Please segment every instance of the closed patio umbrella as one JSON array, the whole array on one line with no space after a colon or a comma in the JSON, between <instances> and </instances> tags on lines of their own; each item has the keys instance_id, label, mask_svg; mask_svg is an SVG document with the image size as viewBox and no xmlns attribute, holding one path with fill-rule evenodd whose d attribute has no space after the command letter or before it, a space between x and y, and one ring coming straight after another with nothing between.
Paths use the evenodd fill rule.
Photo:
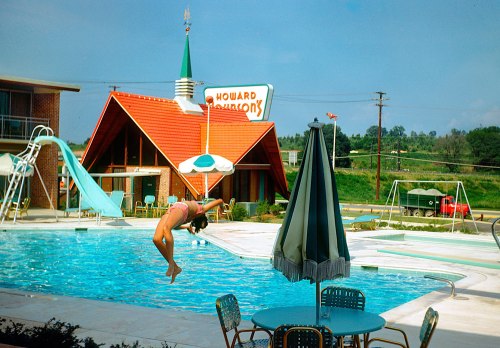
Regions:
<instances>
[{"instance_id":1,"label":"closed patio umbrella","mask_svg":"<svg viewBox=\"0 0 500 348\"><path fill-rule=\"evenodd\" d=\"M350 258L341 218L336 184L332 165L327 152L322 129L323 125L315 119L313 123L309 123L310 133L301 164L283 222L276 239L273 251L273 266L293 282L305 279L316 284L316 316L319 321L320 303L320 282L341 277L348 277L350 273Z\"/></svg>"}]
</instances>

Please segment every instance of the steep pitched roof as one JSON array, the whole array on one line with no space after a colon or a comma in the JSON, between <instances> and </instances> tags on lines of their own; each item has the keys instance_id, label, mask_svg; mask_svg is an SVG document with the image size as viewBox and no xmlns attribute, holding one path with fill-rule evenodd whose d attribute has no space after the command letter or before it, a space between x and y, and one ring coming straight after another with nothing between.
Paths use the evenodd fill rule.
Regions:
<instances>
[{"instance_id":1,"label":"steep pitched roof","mask_svg":"<svg viewBox=\"0 0 500 348\"><path fill-rule=\"evenodd\" d=\"M176 102L168 99L117 92L111 92L82 160L84 166L91 167L90 159L99 157L99 151L105 151L127 120L127 115L135 123L171 164L176 172L181 161L205 152L207 117L207 105L201 105L205 115L184 114ZM221 155L237 165L260 141L265 142L264 148L268 155L266 160L271 162L271 169L281 195L287 196L287 186L273 122L250 122L244 112L219 108L211 108L210 112L209 153ZM204 191L203 175L192 175L188 176L178 173L184 182L200 194ZM209 174L209 189L215 186L224 176L216 174Z\"/></svg>"}]
</instances>

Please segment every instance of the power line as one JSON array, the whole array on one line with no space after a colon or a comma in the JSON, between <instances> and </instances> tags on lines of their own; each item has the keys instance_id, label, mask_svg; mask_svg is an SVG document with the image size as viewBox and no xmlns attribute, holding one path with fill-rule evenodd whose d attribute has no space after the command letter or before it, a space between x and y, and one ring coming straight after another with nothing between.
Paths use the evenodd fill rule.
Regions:
<instances>
[{"instance_id":1,"label":"power line","mask_svg":"<svg viewBox=\"0 0 500 348\"><path fill-rule=\"evenodd\" d=\"M166 84L175 83L175 80L155 81L117 81L95 80L70 80L72 81L65 80L67 81L63 80L59 82L81 84L106 84L110 85L129 84Z\"/></svg>"},{"instance_id":2,"label":"power line","mask_svg":"<svg viewBox=\"0 0 500 348\"><path fill-rule=\"evenodd\" d=\"M468 163L450 162L447 161L429 160L422 159L409 157L401 157L401 159L408 160L424 162L439 164L447 164L461 166L476 167L483 168L496 169L500 169L500 166L482 165ZM373 154L368 154L364 155L355 155L341 156L337 156L338 159L349 158L359 158L364 157L373 156ZM397 159L399 157L393 155L381 154L382 157L393 158Z\"/></svg>"},{"instance_id":3,"label":"power line","mask_svg":"<svg viewBox=\"0 0 500 348\"><path fill-rule=\"evenodd\" d=\"M276 95L272 98L279 101L287 102L300 103L313 104L317 103L326 104L331 104L352 103L358 103L371 102L371 99L348 100L327 100L311 99L305 98L289 97Z\"/></svg>"}]
</instances>

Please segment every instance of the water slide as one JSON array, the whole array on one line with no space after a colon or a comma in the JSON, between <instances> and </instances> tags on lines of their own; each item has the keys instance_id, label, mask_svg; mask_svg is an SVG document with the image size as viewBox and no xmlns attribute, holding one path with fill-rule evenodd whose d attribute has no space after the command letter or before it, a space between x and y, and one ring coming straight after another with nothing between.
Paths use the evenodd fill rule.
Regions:
<instances>
[{"instance_id":1,"label":"water slide","mask_svg":"<svg viewBox=\"0 0 500 348\"><path fill-rule=\"evenodd\" d=\"M119 218L123 217L122 211L101 188L80 163L66 143L60 139L54 136L47 136L37 136L33 142L43 145L50 143L56 143L59 147L62 153L66 165L84 200L97 212L102 216L107 217Z\"/></svg>"}]
</instances>

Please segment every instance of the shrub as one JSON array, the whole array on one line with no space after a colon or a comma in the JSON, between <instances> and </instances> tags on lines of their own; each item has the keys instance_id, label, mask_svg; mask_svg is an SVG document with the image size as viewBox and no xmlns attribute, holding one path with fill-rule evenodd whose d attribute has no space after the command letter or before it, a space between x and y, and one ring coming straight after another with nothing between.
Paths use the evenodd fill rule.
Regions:
<instances>
[{"instance_id":1,"label":"shrub","mask_svg":"<svg viewBox=\"0 0 500 348\"><path fill-rule=\"evenodd\" d=\"M91 338L78 339L73 332L80 327L65 322L57 321L54 317L41 327L25 328L23 324L10 321L11 326L5 326L6 319L0 317L0 342L7 344L26 347L41 348L49 347L68 348L99 348L105 344L98 344ZM110 348L141 348L137 340L133 345L123 343L119 344L111 345ZM170 348L164 341L162 344L162 348Z\"/></svg>"},{"instance_id":2,"label":"shrub","mask_svg":"<svg viewBox=\"0 0 500 348\"><path fill-rule=\"evenodd\" d=\"M262 216L269 213L269 209L270 207L268 202L266 201L259 201L256 210L256 214L258 218L262 218Z\"/></svg>"},{"instance_id":3,"label":"shrub","mask_svg":"<svg viewBox=\"0 0 500 348\"><path fill-rule=\"evenodd\" d=\"M283 212L283 207L279 204L275 204L269 207L269 209L270 213L275 216L277 216L279 215L282 210Z\"/></svg>"},{"instance_id":4,"label":"shrub","mask_svg":"<svg viewBox=\"0 0 500 348\"><path fill-rule=\"evenodd\" d=\"M234 222L235 221L243 221L248 215L247 211L243 206L236 204L233 208L232 213Z\"/></svg>"}]
</instances>

